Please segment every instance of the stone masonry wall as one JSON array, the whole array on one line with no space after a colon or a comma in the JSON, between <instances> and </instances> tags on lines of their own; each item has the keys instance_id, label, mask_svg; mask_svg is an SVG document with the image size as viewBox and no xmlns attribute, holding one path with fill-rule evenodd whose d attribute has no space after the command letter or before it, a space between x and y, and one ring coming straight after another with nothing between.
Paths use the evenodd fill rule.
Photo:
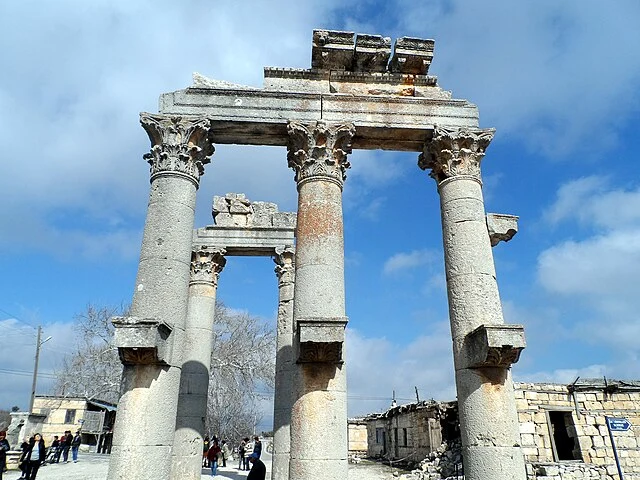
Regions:
<instances>
[{"instance_id":1,"label":"stone masonry wall","mask_svg":"<svg viewBox=\"0 0 640 480\"><path fill-rule=\"evenodd\" d=\"M614 438L625 480L640 480L640 384L636 382L619 382L598 380L577 382L573 385L516 383L515 393L519 419L521 442L526 459L529 478L541 480L603 479L618 480L618 475L605 416L628 419L633 426L627 432L614 432ZM555 440L552 431L556 431ZM567 455L574 460L566 459Z\"/></svg>"}]
</instances>

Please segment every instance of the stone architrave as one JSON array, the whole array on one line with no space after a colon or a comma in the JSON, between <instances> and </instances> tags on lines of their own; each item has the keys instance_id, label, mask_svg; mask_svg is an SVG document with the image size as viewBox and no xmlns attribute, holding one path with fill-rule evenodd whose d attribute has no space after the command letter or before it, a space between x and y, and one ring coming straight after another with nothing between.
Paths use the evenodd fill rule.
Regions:
<instances>
[{"instance_id":1,"label":"stone architrave","mask_svg":"<svg viewBox=\"0 0 640 480\"><path fill-rule=\"evenodd\" d=\"M420 169L430 169L430 176L436 180L440 197L449 310L454 350L454 360L465 473L466 480L526 480L526 474L523 454L521 450L517 415L510 367L524 347L523 327L504 324L481 187L480 163L494 134L494 129L476 129L436 127L419 160Z\"/></svg>"},{"instance_id":2,"label":"stone architrave","mask_svg":"<svg viewBox=\"0 0 640 480\"><path fill-rule=\"evenodd\" d=\"M343 218L342 213L342 190L348 166L347 155L351 150L351 141L355 133L355 126L349 123L333 124L318 121L310 124L289 122L288 164L294 170L298 191L298 203L296 241L294 311L295 333L294 346L296 358L295 387L291 417L291 448L289 475L290 480L314 480L320 471L325 478L346 479L348 470L346 372L344 360L344 331L347 321L345 314Z\"/></svg>"},{"instance_id":3,"label":"stone architrave","mask_svg":"<svg viewBox=\"0 0 640 480\"><path fill-rule=\"evenodd\" d=\"M274 409L274 427L272 469L272 479L289 479L290 431L292 400L292 396L295 361L293 350L293 315L295 272L295 251L293 247L276 248L274 259L276 265L275 270L278 280L279 301L278 308L276 346Z\"/></svg>"},{"instance_id":4,"label":"stone architrave","mask_svg":"<svg viewBox=\"0 0 640 480\"><path fill-rule=\"evenodd\" d=\"M202 468L202 449L205 430L205 419L207 411L207 401L213 343L213 325L215 314L216 295L219 276L226 263L224 248L197 246L192 253L188 311L185 335L185 347L182 360L182 368L173 451L172 473L171 478L185 480L200 480Z\"/></svg>"},{"instance_id":5,"label":"stone architrave","mask_svg":"<svg viewBox=\"0 0 640 480\"><path fill-rule=\"evenodd\" d=\"M120 357L124 364L123 379L123 393L119 402L108 475L109 480L143 480L148 478L169 479L171 472L171 463L182 362L182 352L187 311L196 193L204 164L209 162L214 149L209 139L209 123L206 119L181 116L155 115L142 113L141 124L148 134L152 144L151 153L144 155L151 167L151 183L150 196L130 317L114 321Z\"/></svg>"}]
</instances>

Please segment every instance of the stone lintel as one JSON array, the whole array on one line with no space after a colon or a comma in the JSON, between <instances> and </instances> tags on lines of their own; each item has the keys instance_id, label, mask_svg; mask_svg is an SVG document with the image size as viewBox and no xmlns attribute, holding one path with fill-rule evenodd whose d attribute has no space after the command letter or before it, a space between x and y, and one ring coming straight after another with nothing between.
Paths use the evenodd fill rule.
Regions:
<instances>
[{"instance_id":1,"label":"stone lintel","mask_svg":"<svg viewBox=\"0 0 640 480\"><path fill-rule=\"evenodd\" d=\"M518 230L518 216L503 214L498 214L490 213L486 215L486 222L492 246L496 246L501 241L507 242L514 237Z\"/></svg>"},{"instance_id":2,"label":"stone lintel","mask_svg":"<svg viewBox=\"0 0 640 480\"><path fill-rule=\"evenodd\" d=\"M422 151L424 145L431 137L435 125L447 125L453 128L476 128L478 124L478 108L465 100L431 98L407 96L382 96L288 92L258 90L189 88L184 90L163 94L160 98L160 111L165 114L182 115L202 115L211 121L211 136L214 143L223 144L264 145L286 146L288 142L287 123L291 121L310 123L322 120L332 124L347 121L355 123L357 131L352 141L352 149L378 149L400 151Z\"/></svg>"},{"instance_id":3,"label":"stone lintel","mask_svg":"<svg viewBox=\"0 0 640 480\"><path fill-rule=\"evenodd\" d=\"M168 364L171 347L168 339L173 329L167 323L151 318L127 317L113 317L112 322L115 328L114 342L118 349L121 362L125 365L146 364Z\"/></svg>"},{"instance_id":4,"label":"stone lintel","mask_svg":"<svg viewBox=\"0 0 640 480\"><path fill-rule=\"evenodd\" d=\"M295 244L295 226L291 227L225 227L213 225L194 230L193 241L194 245L223 248L226 250L225 256L274 256L277 248L284 248Z\"/></svg>"},{"instance_id":5,"label":"stone lintel","mask_svg":"<svg viewBox=\"0 0 640 480\"><path fill-rule=\"evenodd\" d=\"M345 339L345 328L348 321L346 317L329 318L324 317L320 318L297 319L298 348L297 363L341 363L344 361L343 356L343 346Z\"/></svg>"},{"instance_id":6,"label":"stone lintel","mask_svg":"<svg viewBox=\"0 0 640 480\"><path fill-rule=\"evenodd\" d=\"M522 325L481 325L469 334L465 340L466 352L466 356L468 364L466 368L500 367L507 368L518 361L521 351L525 348L526 344L524 334L524 329Z\"/></svg>"}]
</instances>

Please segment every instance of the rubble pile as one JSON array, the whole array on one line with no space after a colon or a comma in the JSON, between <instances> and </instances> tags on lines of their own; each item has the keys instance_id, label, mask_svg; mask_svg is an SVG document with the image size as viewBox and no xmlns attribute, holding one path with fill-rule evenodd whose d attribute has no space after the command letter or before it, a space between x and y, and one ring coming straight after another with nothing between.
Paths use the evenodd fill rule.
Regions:
<instances>
[{"instance_id":1,"label":"rubble pile","mask_svg":"<svg viewBox=\"0 0 640 480\"><path fill-rule=\"evenodd\" d=\"M412 472L412 477L418 480L439 480L443 479L452 480L461 480L464 478L463 473L461 440L458 438L447 442L445 440L435 451L430 453L420 464L418 469Z\"/></svg>"}]
</instances>

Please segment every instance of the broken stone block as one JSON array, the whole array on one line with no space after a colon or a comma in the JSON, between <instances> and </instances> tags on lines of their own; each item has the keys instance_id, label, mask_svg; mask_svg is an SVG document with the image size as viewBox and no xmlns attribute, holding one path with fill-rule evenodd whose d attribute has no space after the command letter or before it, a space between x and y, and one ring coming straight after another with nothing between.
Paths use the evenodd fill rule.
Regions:
<instances>
[{"instance_id":1,"label":"broken stone block","mask_svg":"<svg viewBox=\"0 0 640 480\"><path fill-rule=\"evenodd\" d=\"M490 213L486 215L486 221L492 247L495 246L501 241L507 241L511 240L518 230L518 216L502 214L496 214Z\"/></svg>"},{"instance_id":2,"label":"broken stone block","mask_svg":"<svg viewBox=\"0 0 640 480\"><path fill-rule=\"evenodd\" d=\"M154 364L167 364L170 356L170 346L169 339L172 329L167 323L151 318L127 317L113 317L112 322L115 328L114 339L121 361L125 365Z\"/></svg>"},{"instance_id":3,"label":"broken stone block","mask_svg":"<svg viewBox=\"0 0 640 480\"><path fill-rule=\"evenodd\" d=\"M495 367L504 367L508 368L519 360L520 353L526 346L524 335L524 329L522 325L482 325L469 334L465 340L467 351L467 361L470 368Z\"/></svg>"},{"instance_id":4,"label":"broken stone block","mask_svg":"<svg viewBox=\"0 0 640 480\"><path fill-rule=\"evenodd\" d=\"M356 37L355 48L354 71L361 72L379 72L381 73L386 71L391 51L391 41L390 37L383 37L379 35L359 34Z\"/></svg>"},{"instance_id":5,"label":"broken stone block","mask_svg":"<svg viewBox=\"0 0 640 480\"><path fill-rule=\"evenodd\" d=\"M349 70L352 68L354 52L354 32L319 30L314 30L313 35L312 58L312 68L316 69L327 70L335 69L342 70Z\"/></svg>"},{"instance_id":6,"label":"broken stone block","mask_svg":"<svg viewBox=\"0 0 640 480\"><path fill-rule=\"evenodd\" d=\"M390 71L394 73L398 73L420 75L427 75L434 53L434 40L409 37L402 37L397 39L394 48L394 53L390 65Z\"/></svg>"},{"instance_id":7,"label":"broken stone block","mask_svg":"<svg viewBox=\"0 0 640 480\"><path fill-rule=\"evenodd\" d=\"M296 226L297 216L296 212L279 212L274 214L272 218L272 225L275 227L288 227L293 228Z\"/></svg>"},{"instance_id":8,"label":"broken stone block","mask_svg":"<svg viewBox=\"0 0 640 480\"><path fill-rule=\"evenodd\" d=\"M219 213L215 215L214 220L214 224L218 226L222 226L226 227L233 226L235 225L234 220L231 214L227 213Z\"/></svg>"}]
</instances>

